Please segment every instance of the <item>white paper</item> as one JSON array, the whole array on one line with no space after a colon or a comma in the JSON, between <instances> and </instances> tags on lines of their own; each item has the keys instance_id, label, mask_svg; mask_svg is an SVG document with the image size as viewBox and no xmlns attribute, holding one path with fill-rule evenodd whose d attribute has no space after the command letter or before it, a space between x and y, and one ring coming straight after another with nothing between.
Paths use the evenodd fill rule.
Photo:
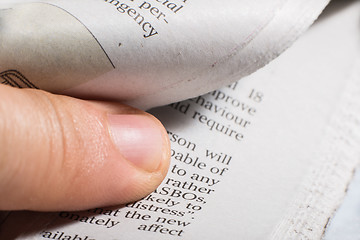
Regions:
<instances>
[{"instance_id":1,"label":"white paper","mask_svg":"<svg viewBox=\"0 0 360 240\"><path fill-rule=\"evenodd\" d=\"M358 5L351 5L324 16L309 32L284 54L263 69L245 79L207 95L152 111L165 125L168 129L173 151L172 163L167 177L157 191L146 198L124 208L101 208L80 213L69 212L36 214L24 212L12 212L1 228L0 239L43 239L60 238L103 239L263 239L320 239L327 221L337 207L360 156L357 147L359 143L359 120L355 111L359 107L360 101L356 94L359 90L359 61L359 32L357 21L359 16Z\"/></svg>"},{"instance_id":2,"label":"white paper","mask_svg":"<svg viewBox=\"0 0 360 240\"><path fill-rule=\"evenodd\" d=\"M284 51L316 19L329 0L291 0L259 0L255 1L239 0L218 1L214 0L175 0L171 1L139 0L78 0L74 1L54 0L7 0L0 3L1 26L0 31L0 67L5 83L22 79L41 89L86 98L126 100L129 104L143 108L147 108L166 104L202 94L233 82L253 72L264 65ZM22 82L16 85L24 86Z\"/></svg>"}]
</instances>

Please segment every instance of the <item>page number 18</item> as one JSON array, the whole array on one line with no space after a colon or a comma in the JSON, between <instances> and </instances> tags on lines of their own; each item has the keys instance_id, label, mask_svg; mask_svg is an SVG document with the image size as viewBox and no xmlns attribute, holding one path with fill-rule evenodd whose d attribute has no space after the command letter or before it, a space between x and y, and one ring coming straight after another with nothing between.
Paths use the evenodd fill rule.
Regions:
<instances>
[{"instance_id":1,"label":"page number 18","mask_svg":"<svg viewBox=\"0 0 360 240\"><path fill-rule=\"evenodd\" d=\"M250 99L255 102L259 103L263 101L264 95L262 92L255 90L257 89L252 89L249 95L249 99Z\"/></svg>"}]
</instances>

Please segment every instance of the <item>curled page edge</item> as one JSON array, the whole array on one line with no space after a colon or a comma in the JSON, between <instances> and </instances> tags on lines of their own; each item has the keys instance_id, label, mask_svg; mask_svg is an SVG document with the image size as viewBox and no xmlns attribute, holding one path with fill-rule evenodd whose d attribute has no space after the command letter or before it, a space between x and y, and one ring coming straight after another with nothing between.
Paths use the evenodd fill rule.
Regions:
<instances>
[{"instance_id":1,"label":"curled page edge","mask_svg":"<svg viewBox=\"0 0 360 240\"><path fill-rule=\"evenodd\" d=\"M159 82L155 83L155 88L151 86L143 92L136 90L140 83L135 84L131 82L131 78L127 79L123 79L118 74L120 70L114 74L105 74L107 78L114 78L110 81L104 81L101 76L90 81L90 85L84 84L67 91L56 92L83 98L101 98L111 100L127 100L124 102L142 109L148 109L157 106L164 105L202 94L218 88L222 86L238 80L264 66L279 55L293 43L314 21L319 15L330 0L321 0L317 1L305 0L281 1L282 8L275 13L273 18L267 25L245 44L244 48L240 47L240 44L231 52L224 57L220 57L213 66L200 67L190 78L181 76L177 79L173 80L168 75L168 84L164 78ZM51 1L42 0L35 1L28 0L23 3L40 2L46 3ZM142 79L142 85L146 85L148 82L144 73ZM120 88L120 86L125 89L118 93L112 89ZM77 80L81 74L74 72ZM121 94L127 94L127 92L132 92L125 97ZM59 73L67 72L60 69ZM163 74L172 69L163 72ZM40 72L36 70L32 72ZM182 74L181 70L178 74Z\"/></svg>"},{"instance_id":2,"label":"curled page edge","mask_svg":"<svg viewBox=\"0 0 360 240\"><path fill-rule=\"evenodd\" d=\"M189 98L206 93L236 81L248 75L265 66L292 45L294 41L310 27L319 16L331 0L324 0L314 1L308 0L304 1L300 0L295 1L288 1L283 8L279 11L271 22L242 50L231 58L236 58L236 61L226 61L212 69L206 69L201 77L210 79L214 71L219 71L226 64L234 64L239 66L244 62L240 59L248 58L252 58L251 65L249 60L244 72L236 73L228 73L228 78L225 83L217 79L213 79L204 86L195 86L192 84L188 84L179 91L175 84L172 88L160 89L160 90L133 100L124 102L128 104L143 109L148 109L156 106L160 106L179 101ZM194 88L201 88L200 92L192 93ZM282 39L286 39L284 44L278 46L278 42L285 41ZM282 23L292 21L292 24L285 25ZM253 54L254 48L259 54ZM263 44L271 39L271 43ZM187 93L186 97L183 92ZM299 22L303 24L298 25Z\"/></svg>"}]
</instances>

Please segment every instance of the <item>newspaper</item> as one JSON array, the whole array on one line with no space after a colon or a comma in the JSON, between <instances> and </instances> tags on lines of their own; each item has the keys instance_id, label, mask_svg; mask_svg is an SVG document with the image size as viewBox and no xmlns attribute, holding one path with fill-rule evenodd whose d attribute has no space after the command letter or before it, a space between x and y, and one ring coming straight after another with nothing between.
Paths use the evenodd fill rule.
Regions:
<instances>
[{"instance_id":1,"label":"newspaper","mask_svg":"<svg viewBox=\"0 0 360 240\"><path fill-rule=\"evenodd\" d=\"M277 56L293 43L313 22L330 0L271 0L258 0L254 1L242 0L219 1L215 0L146 0L78 0L74 1L60 0L3 0L0 4L0 72L4 83L20 87L35 87L49 91L83 98L120 100L144 109L170 103L197 96L231 83L253 72L266 64Z\"/></svg>"}]
</instances>

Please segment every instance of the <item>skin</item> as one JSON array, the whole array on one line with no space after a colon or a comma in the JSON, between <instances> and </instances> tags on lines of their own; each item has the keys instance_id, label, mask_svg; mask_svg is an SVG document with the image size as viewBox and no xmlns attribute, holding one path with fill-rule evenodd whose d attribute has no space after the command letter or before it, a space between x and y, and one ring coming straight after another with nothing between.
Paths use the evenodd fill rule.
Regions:
<instances>
[{"instance_id":1,"label":"skin","mask_svg":"<svg viewBox=\"0 0 360 240\"><path fill-rule=\"evenodd\" d=\"M102 206L116 205L136 200L147 195L157 187L166 175L169 164L170 152L170 145L165 129L157 119L142 111L114 102L87 101L59 95L54 95L40 90L26 89L18 89L0 85L0 197L0 210L32 210L41 211L82 210ZM125 123L127 124L124 131L131 131L136 130L137 137L128 142L120 127ZM142 136L143 131L150 131L152 134ZM115 133L109 125L116 123ZM139 126L147 126L148 129L135 129ZM127 147L127 152L122 152L123 147ZM135 159L133 152L138 153ZM143 151L142 145L148 149ZM114 142L114 133L117 137ZM149 139L154 137L158 140Z\"/></svg>"}]
</instances>

